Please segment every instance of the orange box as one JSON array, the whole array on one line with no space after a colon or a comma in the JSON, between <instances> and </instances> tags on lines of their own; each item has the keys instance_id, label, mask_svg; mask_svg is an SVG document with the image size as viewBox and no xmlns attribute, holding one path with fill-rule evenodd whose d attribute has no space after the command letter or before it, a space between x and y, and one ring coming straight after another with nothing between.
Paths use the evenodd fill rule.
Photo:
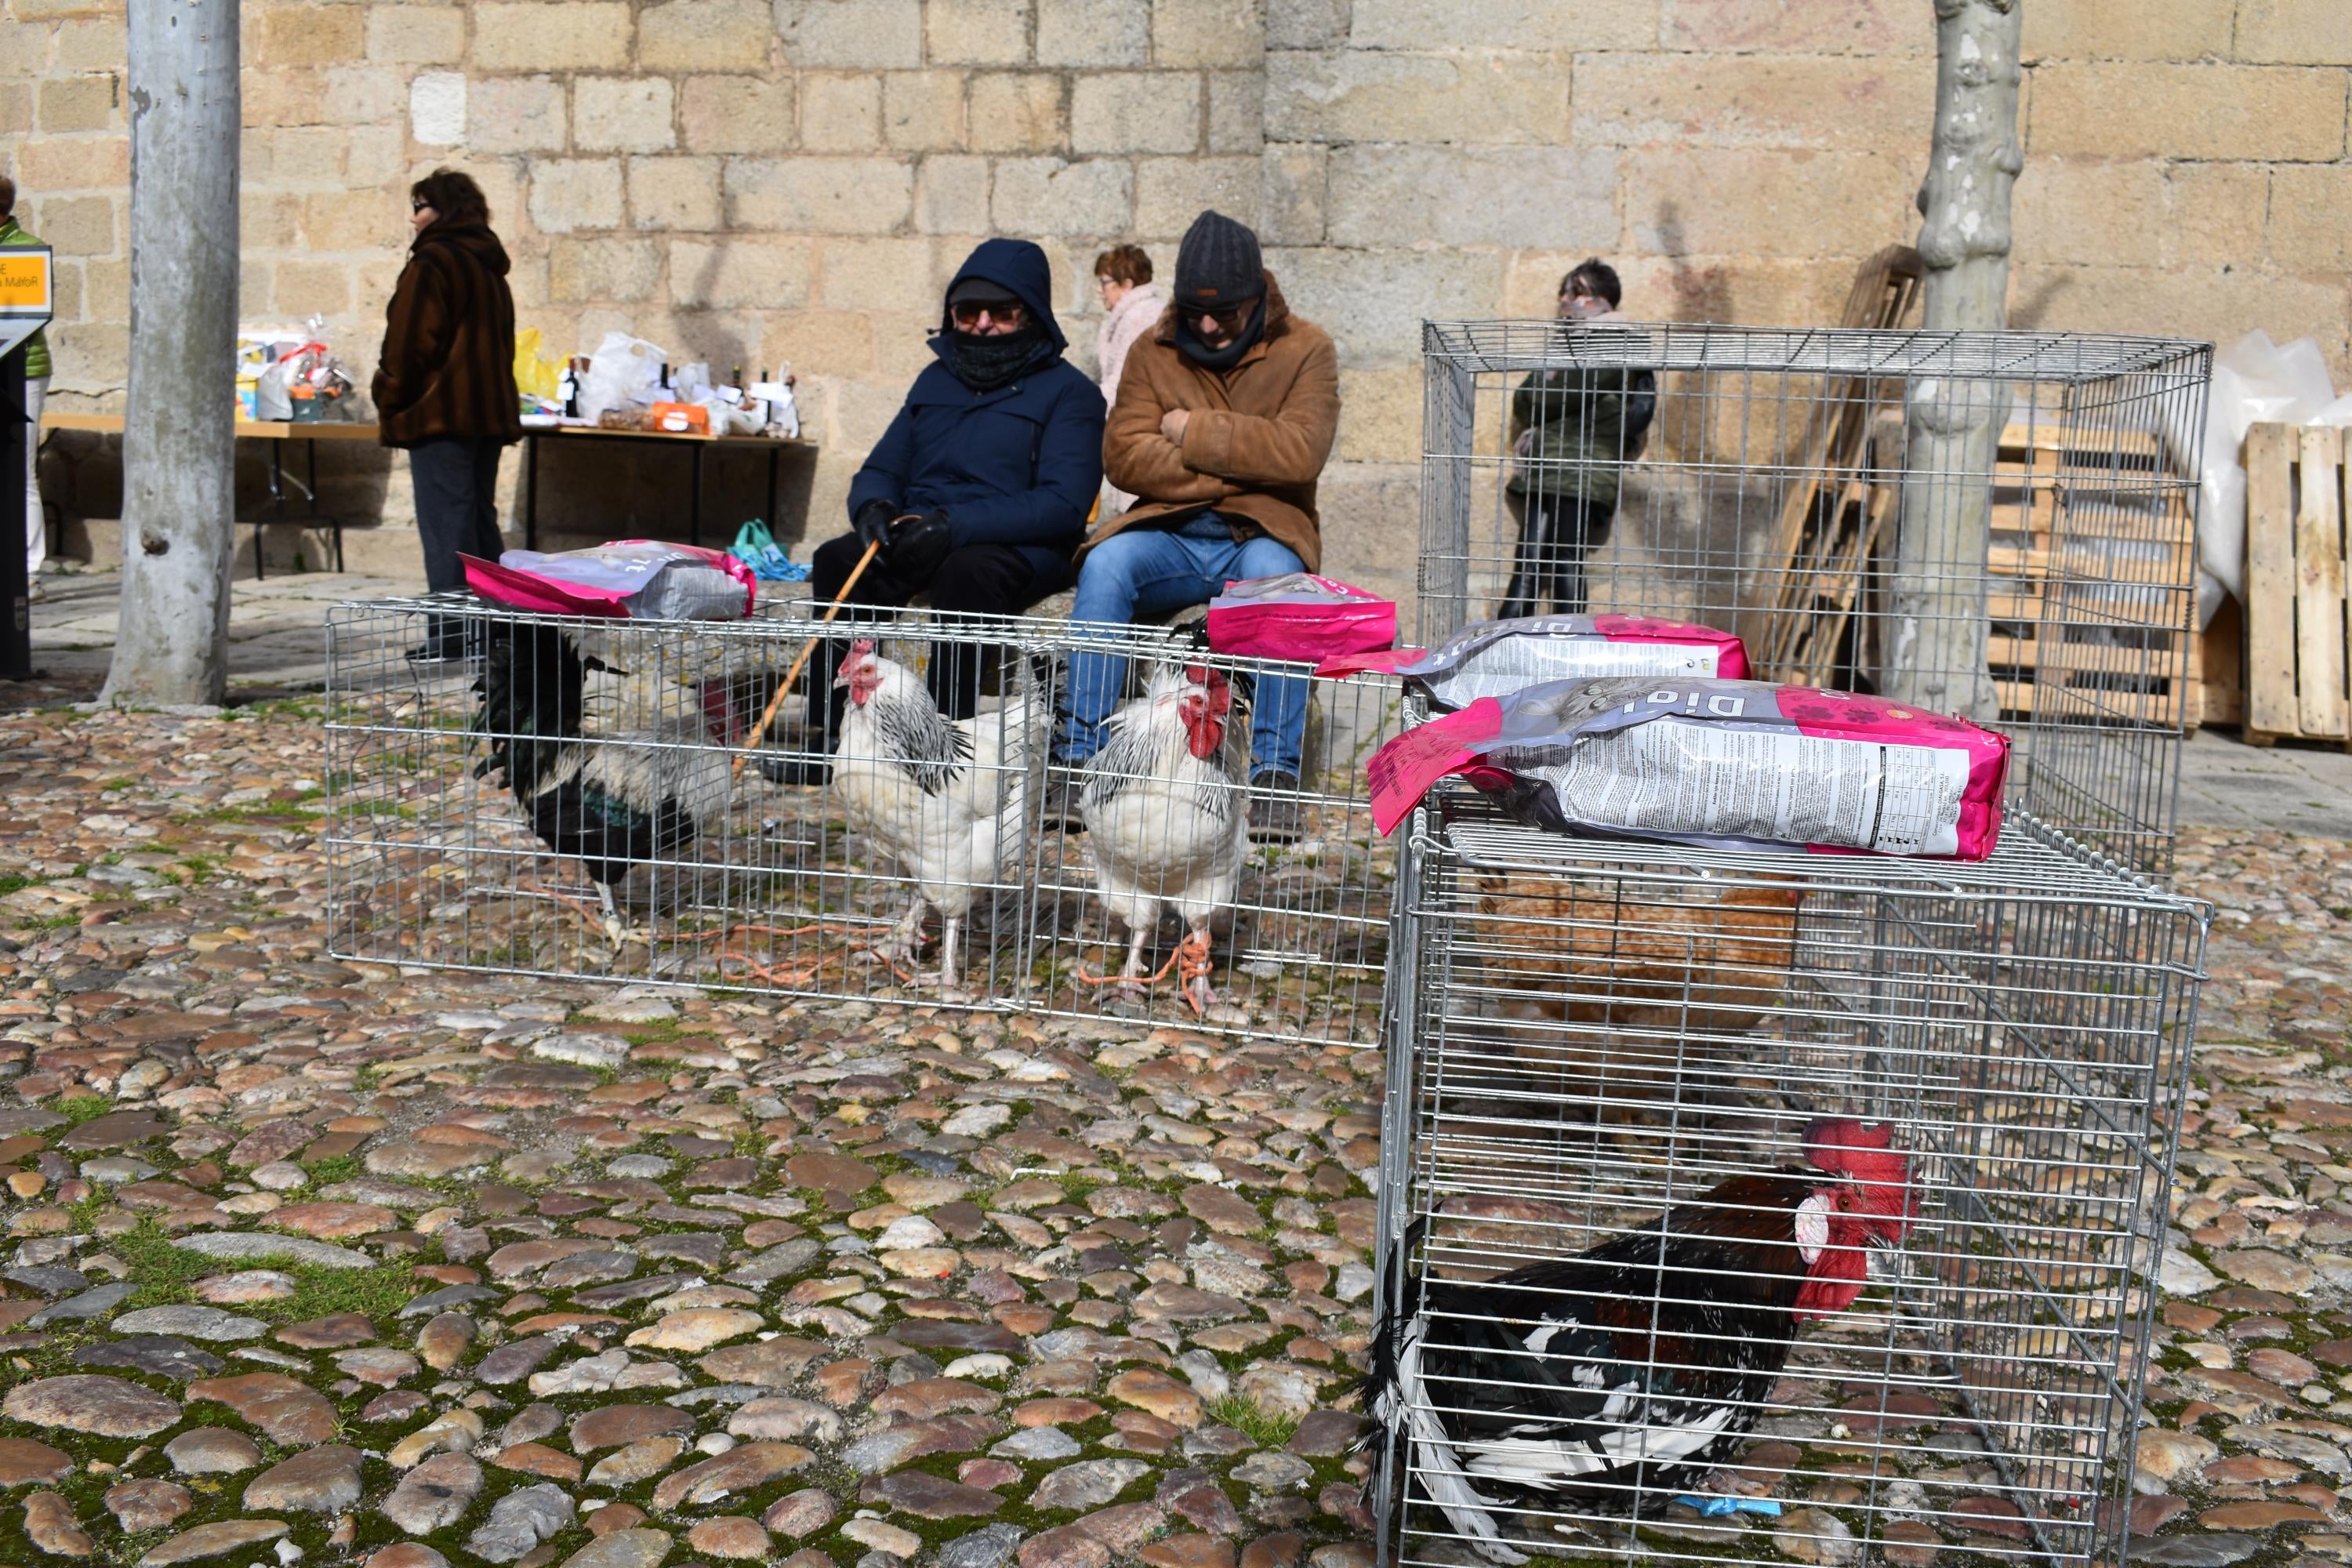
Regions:
<instances>
[{"instance_id":1,"label":"orange box","mask_svg":"<svg viewBox=\"0 0 2352 1568\"><path fill-rule=\"evenodd\" d=\"M709 410L702 405L672 402L660 402L653 405L649 416L650 427L659 432L708 434L709 429Z\"/></svg>"}]
</instances>

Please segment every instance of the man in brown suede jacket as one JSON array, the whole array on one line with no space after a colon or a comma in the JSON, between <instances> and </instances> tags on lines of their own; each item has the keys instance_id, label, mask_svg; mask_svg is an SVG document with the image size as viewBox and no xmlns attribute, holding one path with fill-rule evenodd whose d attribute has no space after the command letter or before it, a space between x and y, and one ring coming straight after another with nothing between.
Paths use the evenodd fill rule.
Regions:
<instances>
[{"instance_id":1,"label":"man in brown suede jacket","mask_svg":"<svg viewBox=\"0 0 2352 1568\"><path fill-rule=\"evenodd\" d=\"M1177 258L1171 309L1129 353L1105 434L1104 464L1110 483L1139 497L1134 506L1098 525L1082 551L1073 620L1119 624L1208 602L1226 583L1318 568L1322 554L1316 487L1334 438L1339 405L1335 348L1327 332L1290 311L1249 227L1213 211L1203 211L1184 236ZM1307 691L1303 679L1258 680L1251 724L1251 833L1261 841L1290 841L1300 832L1299 775ZM1066 771L1056 779L1047 809L1076 827L1074 770L1099 749L1126 681L1125 659L1116 655L1080 653L1071 659L1067 716L1055 752Z\"/></svg>"}]
</instances>

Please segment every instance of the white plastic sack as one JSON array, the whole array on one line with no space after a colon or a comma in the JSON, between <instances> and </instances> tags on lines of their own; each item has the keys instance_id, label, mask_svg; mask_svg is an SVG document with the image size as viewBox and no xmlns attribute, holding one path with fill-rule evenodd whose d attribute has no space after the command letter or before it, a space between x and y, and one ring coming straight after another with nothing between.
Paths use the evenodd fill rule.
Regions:
<instances>
[{"instance_id":1,"label":"white plastic sack","mask_svg":"<svg viewBox=\"0 0 2352 1568\"><path fill-rule=\"evenodd\" d=\"M580 415L593 423L605 410L632 405L648 406L659 397L661 366L668 356L661 346L616 331L609 332L592 355L590 366L578 392Z\"/></svg>"},{"instance_id":2,"label":"white plastic sack","mask_svg":"<svg viewBox=\"0 0 2352 1568\"><path fill-rule=\"evenodd\" d=\"M2199 622L2206 626L2219 608L2224 593L2243 602L2247 515L2247 479L2242 458L2246 432L2258 422L2352 426L2352 396L2336 398L2319 344L2308 337L2280 347L2259 329L2217 355L2210 395L2200 467ZM2174 439L2172 448L2177 454L2186 444Z\"/></svg>"}]
</instances>

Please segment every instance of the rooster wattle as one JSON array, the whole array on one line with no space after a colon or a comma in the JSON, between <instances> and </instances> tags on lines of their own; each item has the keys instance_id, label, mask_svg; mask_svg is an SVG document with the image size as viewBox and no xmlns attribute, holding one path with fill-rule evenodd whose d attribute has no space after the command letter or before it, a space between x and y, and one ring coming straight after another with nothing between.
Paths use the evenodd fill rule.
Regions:
<instances>
[{"instance_id":1,"label":"rooster wattle","mask_svg":"<svg viewBox=\"0 0 2352 1568\"><path fill-rule=\"evenodd\" d=\"M1575 1256L1532 1264L1476 1284L1412 1278L1377 1333L1365 1401L1391 1441L1410 1453L1412 1472L1454 1528L1493 1562L1518 1564L1527 1558L1504 1540L1496 1513L1536 1498L1569 1496L1581 1508L1621 1512L1645 1494L1653 1507L1696 1486L1756 1422L1786 1363L1799 1323L1847 1310L1865 1288L1867 1247L1898 1245L1918 1211L1907 1156L1891 1150L1891 1129L1844 1120L1816 1121L1804 1135L1807 1161L1835 1182L1800 1171L1733 1177L1651 1224Z\"/></svg>"}]
</instances>

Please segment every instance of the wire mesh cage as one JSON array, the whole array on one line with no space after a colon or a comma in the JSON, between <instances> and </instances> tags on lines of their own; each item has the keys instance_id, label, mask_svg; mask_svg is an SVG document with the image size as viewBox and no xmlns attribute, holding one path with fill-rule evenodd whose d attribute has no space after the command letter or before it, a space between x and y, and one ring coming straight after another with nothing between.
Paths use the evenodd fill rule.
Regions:
<instances>
[{"instance_id":1,"label":"wire mesh cage","mask_svg":"<svg viewBox=\"0 0 2352 1568\"><path fill-rule=\"evenodd\" d=\"M343 605L328 620L331 927L339 956L408 964L1124 1017L1279 1037L1370 1044L1385 975L1392 858L1368 825L1360 761L1397 722L1392 683L1308 680L1305 668L1213 656L1174 632L886 611L823 629L801 613L723 624L543 617L452 596ZM1073 669L1111 685L1112 731L1181 743L1104 750L1066 784L1055 757ZM1214 688L1223 704L1205 765L1170 705ZM1058 788L1121 801L1100 838L1055 817ZM1272 773L1251 765L1268 726L1287 738ZM1229 833L1223 860L1202 868L1205 823ZM1268 838L1250 820L1279 804L1292 831ZM421 661L409 651L449 637L465 656ZM803 647L814 649L803 679L776 696ZM745 750L772 704L769 744Z\"/></svg>"},{"instance_id":2,"label":"wire mesh cage","mask_svg":"<svg viewBox=\"0 0 2352 1568\"><path fill-rule=\"evenodd\" d=\"M1420 639L1428 644L1479 618L1553 609L1665 615L1739 633L1759 679L1877 693L2000 725L2020 743L2011 801L2142 870L2167 868L2181 736L2200 717L2193 647L2197 480L2210 345L2144 338L1634 324L1605 322L1425 322L1423 533L1419 581Z\"/></svg>"},{"instance_id":3,"label":"wire mesh cage","mask_svg":"<svg viewBox=\"0 0 2352 1568\"><path fill-rule=\"evenodd\" d=\"M1448 785L1405 828L1381 1169L1381 1335L1373 1355L1389 1462L1378 1469L1384 1563L1448 1563L1655 1555L1731 1561L2115 1560L2120 1548L2172 1150L2162 1115L2182 1090L2209 912L2019 816L1983 864L1712 849L1549 835L1512 824L1474 791Z\"/></svg>"}]
</instances>

